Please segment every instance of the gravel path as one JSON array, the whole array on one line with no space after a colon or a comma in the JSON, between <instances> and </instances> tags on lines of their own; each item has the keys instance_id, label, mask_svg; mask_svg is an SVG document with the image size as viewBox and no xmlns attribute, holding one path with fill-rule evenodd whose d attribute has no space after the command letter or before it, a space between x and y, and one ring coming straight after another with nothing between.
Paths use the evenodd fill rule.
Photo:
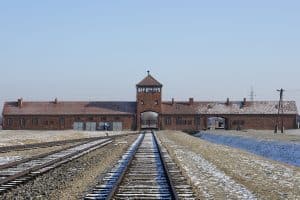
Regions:
<instances>
[{"instance_id":1,"label":"gravel path","mask_svg":"<svg viewBox=\"0 0 300 200\"><path fill-rule=\"evenodd\" d=\"M136 138L136 136L128 136L126 137L117 139L114 143L108 145L104 148L96 150L80 158L65 164L40 176L26 184L22 185L8 193L3 195L1 199L51 199L55 200L59 199L62 200L81 199L83 195L91 186L96 184L97 177L102 173L109 169L119 158L128 147Z\"/></svg>"},{"instance_id":2,"label":"gravel path","mask_svg":"<svg viewBox=\"0 0 300 200\"><path fill-rule=\"evenodd\" d=\"M201 197L205 199L292 199L300 199L300 169L295 167L289 166L268 160L240 150L210 143L190 136L181 132L169 131L163 131L158 134L161 140L171 154L176 157L180 165L195 186Z\"/></svg>"}]
</instances>

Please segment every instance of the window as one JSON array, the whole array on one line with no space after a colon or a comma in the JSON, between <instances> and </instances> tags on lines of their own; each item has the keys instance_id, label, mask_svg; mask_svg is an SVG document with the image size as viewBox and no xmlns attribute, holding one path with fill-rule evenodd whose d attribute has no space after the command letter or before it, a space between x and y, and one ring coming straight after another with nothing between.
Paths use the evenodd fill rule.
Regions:
<instances>
[{"instance_id":1,"label":"window","mask_svg":"<svg viewBox=\"0 0 300 200\"><path fill-rule=\"evenodd\" d=\"M157 99L155 102L155 105L158 105L159 103L159 101Z\"/></svg>"},{"instance_id":2,"label":"window","mask_svg":"<svg viewBox=\"0 0 300 200\"><path fill-rule=\"evenodd\" d=\"M103 116L101 117L101 121L106 121L107 119L107 117Z\"/></svg>"},{"instance_id":3,"label":"window","mask_svg":"<svg viewBox=\"0 0 300 200\"><path fill-rule=\"evenodd\" d=\"M33 118L32 121L32 125L37 126L38 126L38 118Z\"/></svg>"},{"instance_id":4,"label":"window","mask_svg":"<svg viewBox=\"0 0 300 200\"><path fill-rule=\"evenodd\" d=\"M200 117L198 116L196 117L195 118L195 125L200 125L201 121Z\"/></svg>"},{"instance_id":5,"label":"window","mask_svg":"<svg viewBox=\"0 0 300 200\"><path fill-rule=\"evenodd\" d=\"M25 125L26 122L24 118L20 119L20 125L22 128L26 126Z\"/></svg>"},{"instance_id":6,"label":"window","mask_svg":"<svg viewBox=\"0 0 300 200\"><path fill-rule=\"evenodd\" d=\"M45 122L44 120L44 125L48 126L49 125L49 121L47 119Z\"/></svg>"},{"instance_id":7,"label":"window","mask_svg":"<svg viewBox=\"0 0 300 200\"><path fill-rule=\"evenodd\" d=\"M89 121L93 121L95 119L91 116L89 117L88 118Z\"/></svg>"},{"instance_id":8,"label":"window","mask_svg":"<svg viewBox=\"0 0 300 200\"><path fill-rule=\"evenodd\" d=\"M160 93L161 92L161 88L157 87L141 87L140 89L139 87L137 91L140 93Z\"/></svg>"},{"instance_id":9,"label":"window","mask_svg":"<svg viewBox=\"0 0 300 200\"><path fill-rule=\"evenodd\" d=\"M8 118L7 122L7 126L9 126L9 127L13 125L13 119L9 118Z\"/></svg>"},{"instance_id":10,"label":"window","mask_svg":"<svg viewBox=\"0 0 300 200\"><path fill-rule=\"evenodd\" d=\"M167 125L171 125L172 124L172 120L171 117L166 117L165 120L165 124Z\"/></svg>"},{"instance_id":11,"label":"window","mask_svg":"<svg viewBox=\"0 0 300 200\"><path fill-rule=\"evenodd\" d=\"M144 105L144 101L142 99L141 101L141 105Z\"/></svg>"},{"instance_id":12,"label":"window","mask_svg":"<svg viewBox=\"0 0 300 200\"><path fill-rule=\"evenodd\" d=\"M119 118L118 116L114 118L116 122L117 121L120 121L120 116Z\"/></svg>"},{"instance_id":13,"label":"window","mask_svg":"<svg viewBox=\"0 0 300 200\"><path fill-rule=\"evenodd\" d=\"M181 125L182 123L182 117L177 117L176 119L176 123L177 125Z\"/></svg>"},{"instance_id":14,"label":"window","mask_svg":"<svg viewBox=\"0 0 300 200\"><path fill-rule=\"evenodd\" d=\"M64 126L63 125L65 124L65 120L64 117L60 117L59 121L60 125Z\"/></svg>"}]
</instances>

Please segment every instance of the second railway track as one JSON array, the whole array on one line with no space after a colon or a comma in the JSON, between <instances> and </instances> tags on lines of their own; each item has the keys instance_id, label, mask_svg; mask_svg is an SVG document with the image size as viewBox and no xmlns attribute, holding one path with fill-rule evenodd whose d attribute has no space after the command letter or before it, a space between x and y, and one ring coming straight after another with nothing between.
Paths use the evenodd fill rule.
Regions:
<instances>
[{"instance_id":1,"label":"second railway track","mask_svg":"<svg viewBox=\"0 0 300 200\"><path fill-rule=\"evenodd\" d=\"M111 143L113 139L101 139L97 140L83 143L67 148L61 150L55 151L37 156L28 159L28 158L14 162L3 165L5 166L0 166L0 194L6 192L11 189L33 178L38 175L42 174L63 164L67 162L71 161L84 155L92 151L105 146Z\"/></svg>"},{"instance_id":2,"label":"second railway track","mask_svg":"<svg viewBox=\"0 0 300 200\"><path fill-rule=\"evenodd\" d=\"M102 177L101 184L97 185L85 198L86 200L107 199L145 199L149 200L154 199L196 199L191 186L189 185L177 166L166 151L163 151L154 132L149 132L149 131L140 135L134 143L109 173Z\"/></svg>"}]
</instances>

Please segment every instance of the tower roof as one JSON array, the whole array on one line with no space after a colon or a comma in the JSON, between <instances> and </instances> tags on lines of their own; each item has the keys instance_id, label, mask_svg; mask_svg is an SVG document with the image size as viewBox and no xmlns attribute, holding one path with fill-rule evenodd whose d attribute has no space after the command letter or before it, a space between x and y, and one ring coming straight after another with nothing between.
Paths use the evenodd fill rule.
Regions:
<instances>
[{"instance_id":1,"label":"tower roof","mask_svg":"<svg viewBox=\"0 0 300 200\"><path fill-rule=\"evenodd\" d=\"M135 86L141 87L146 86L153 87L157 86L155 87L162 87L162 84L155 79L151 74L150 76L150 71L147 71L148 73L147 77L146 77L140 82Z\"/></svg>"}]
</instances>

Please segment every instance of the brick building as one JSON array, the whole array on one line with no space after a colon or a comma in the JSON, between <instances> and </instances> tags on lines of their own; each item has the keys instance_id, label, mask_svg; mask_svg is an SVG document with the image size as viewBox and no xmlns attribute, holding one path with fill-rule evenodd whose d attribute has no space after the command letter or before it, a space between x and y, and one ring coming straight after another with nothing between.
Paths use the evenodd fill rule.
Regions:
<instances>
[{"instance_id":1,"label":"brick building","mask_svg":"<svg viewBox=\"0 0 300 200\"><path fill-rule=\"evenodd\" d=\"M283 113L278 116L278 102L272 101L258 101L250 102L245 99L241 101L231 101L228 99L223 102L198 102L191 98L187 101L183 102L173 100L169 101L162 101L162 93L163 85L154 78L149 73L141 82L136 85L136 102L61 102L56 99L51 102L28 102L20 99L16 102L5 102L3 110L3 129L11 129L16 130L20 129L35 130L63 130L67 129L86 130L102 130L106 129L113 130L137 130L150 128L157 129L184 130L219 129L274 129L276 122L283 121L285 129L291 129L296 128L298 111L295 101L287 101L283 102Z\"/></svg>"}]
</instances>

